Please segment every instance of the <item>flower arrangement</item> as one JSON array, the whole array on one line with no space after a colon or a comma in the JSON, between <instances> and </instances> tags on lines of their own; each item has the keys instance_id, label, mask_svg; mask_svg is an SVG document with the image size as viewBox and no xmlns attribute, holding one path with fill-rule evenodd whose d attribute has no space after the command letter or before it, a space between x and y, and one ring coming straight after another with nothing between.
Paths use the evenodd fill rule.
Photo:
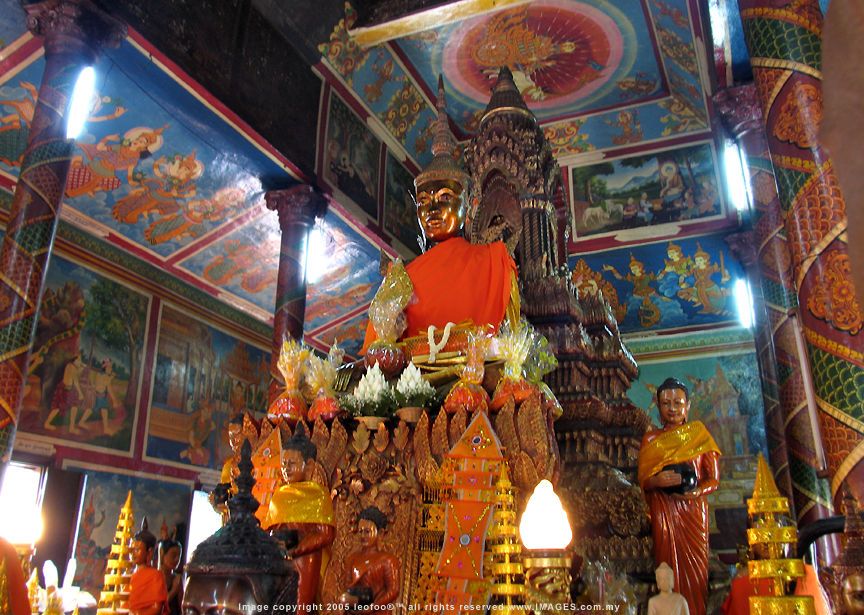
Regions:
<instances>
[{"instance_id":1,"label":"flower arrangement","mask_svg":"<svg viewBox=\"0 0 864 615\"><path fill-rule=\"evenodd\" d=\"M395 396L396 401L399 407L423 407L431 409L436 405L438 395L436 391L427 380L423 378L420 371L414 364L409 362L408 366L404 369L396 385Z\"/></svg>"},{"instance_id":2,"label":"flower arrangement","mask_svg":"<svg viewBox=\"0 0 864 615\"><path fill-rule=\"evenodd\" d=\"M366 372L358 384L353 394L343 396L340 400L341 407L356 416L370 416L387 417L392 416L397 405L394 393L387 381L381 369L377 364L367 368Z\"/></svg>"}]
</instances>

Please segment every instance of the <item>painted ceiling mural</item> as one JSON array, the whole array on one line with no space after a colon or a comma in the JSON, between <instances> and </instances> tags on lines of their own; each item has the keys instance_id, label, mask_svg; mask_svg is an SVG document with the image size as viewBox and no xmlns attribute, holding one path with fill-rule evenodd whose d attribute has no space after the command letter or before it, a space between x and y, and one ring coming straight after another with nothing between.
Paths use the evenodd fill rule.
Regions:
<instances>
[{"instance_id":1,"label":"painted ceiling mural","mask_svg":"<svg viewBox=\"0 0 864 615\"><path fill-rule=\"evenodd\" d=\"M281 234L275 213L265 208L263 196L266 189L286 187L304 180L287 161L243 125L191 81L172 72L159 54L133 31L118 50L106 50L96 66L97 82L84 132L78 139L65 194L63 217L77 227L116 246L263 322L272 322ZM0 0L0 37L5 47L0 66L0 185L11 192L22 160L44 65L40 42L26 33L21 7L13 0ZM380 280L377 270L380 242L359 225L340 207L332 207L316 227L333 269L322 273L320 285L309 285L309 330L326 331L336 303L344 304L346 296L367 306Z\"/></svg>"},{"instance_id":2,"label":"painted ceiling mural","mask_svg":"<svg viewBox=\"0 0 864 615\"><path fill-rule=\"evenodd\" d=\"M411 196L412 176L431 156L436 76L442 72L448 94L448 112L461 139L467 139L476 129L500 64L509 64L526 101L537 116L570 181L574 156L592 150L623 150L611 159L664 149L664 140L706 143L711 136L703 84L707 82L700 17L688 0L643 0L619 4L608 0L538 0L433 29L361 50L348 34L355 17L352 7L319 48L325 89L319 112L318 183L334 196L328 214L317 226L317 239L328 267L311 277L307 296L306 341L322 350L336 339L355 357L366 327L365 313L381 278L378 272L379 252L417 254ZM280 234L276 215L262 203L265 190L313 180L295 171L295 167L133 30L119 49L105 51L97 67L97 92L70 171L63 216L65 221L263 323L272 322ZM13 189L44 64L40 43L25 32L24 13L16 0L0 1L0 188ZM584 223L574 236L610 234L620 226L631 194L619 194L602 210L608 221L575 216ZM687 218L722 215L722 201L705 197L716 181L691 190L698 210ZM692 167L695 181L709 175L714 149ZM644 159L645 170L661 161ZM661 196L649 192L647 200L660 202Z\"/></svg>"},{"instance_id":3,"label":"painted ceiling mural","mask_svg":"<svg viewBox=\"0 0 864 615\"><path fill-rule=\"evenodd\" d=\"M360 49L347 35L357 16L348 4L345 18L331 33L330 41L320 45L324 67L352 89L358 100L404 148L408 156L421 165L428 161L437 78L442 72L448 96L448 113L465 139L475 132L500 66L507 63L524 98L543 126L558 158L586 151L710 130L703 85L705 66L698 61L703 44L699 20L686 0L645 0L641 2L614 3L607 0L541 0L436 28L367 49Z\"/></svg>"}]
</instances>

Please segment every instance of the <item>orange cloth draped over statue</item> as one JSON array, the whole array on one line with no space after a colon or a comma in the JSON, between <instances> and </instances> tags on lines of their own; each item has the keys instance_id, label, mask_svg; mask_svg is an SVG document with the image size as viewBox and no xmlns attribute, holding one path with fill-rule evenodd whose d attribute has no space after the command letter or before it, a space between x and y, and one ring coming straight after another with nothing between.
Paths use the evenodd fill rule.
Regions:
<instances>
[{"instance_id":1,"label":"orange cloth draped over statue","mask_svg":"<svg viewBox=\"0 0 864 615\"><path fill-rule=\"evenodd\" d=\"M141 566L131 575L128 606L130 611L134 612L151 606L156 603L162 602L162 613L166 612L167 591L163 574L157 569L146 566Z\"/></svg>"},{"instance_id":2,"label":"orange cloth draped over statue","mask_svg":"<svg viewBox=\"0 0 864 615\"><path fill-rule=\"evenodd\" d=\"M711 476L716 466L711 456L721 454L710 434L701 422L694 421L666 431L660 430L649 432L643 439L639 455L638 476L648 506L654 543L655 563L665 562L673 568L675 576L675 591L683 595L687 601L691 615L705 615L708 581L708 509L706 496L676 497L659 489L645 490L645 481L671 464L686 463L694 469L699 482L718 476Z\"/></svg>"},{"instance_id":3,"label":"orange cloth draped over statue","mask_svg":"<svg viewBox=\"0 0 864 615\"><path fill-rule=\"evenodd\" d=\"M405 310L407 325L403 337L425 335L430 324L443 329L448 322L459 323L467 319L478 325L491 324L497 328L503 320L511 293L511 281L516 274L516 266L502 241L489 244L471 244L462 237L453 237L433 247L405 267L414 287L414 297ZM363 353L377 336L370 322L363 347Z\"/></svg>"}]
</instances>

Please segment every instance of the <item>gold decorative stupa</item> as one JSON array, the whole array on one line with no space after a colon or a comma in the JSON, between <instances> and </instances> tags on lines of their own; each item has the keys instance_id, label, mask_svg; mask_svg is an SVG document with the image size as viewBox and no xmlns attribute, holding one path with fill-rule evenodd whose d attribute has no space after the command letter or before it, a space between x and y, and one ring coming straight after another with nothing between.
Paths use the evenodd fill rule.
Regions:
<instances>
[{"instance_id":1,"label":"gold decorative stupa","mask_svg":"<svg viewBox=\"0 0 864 615\"><path fill-rule=\"evenodd\" d=\"M518 532L515 488L509 480L505 463L502 467L501 473L496 484L495 509L489 535L490 549L492 557L491 569L494 580L492 588L493 603L496 611L500 611L504 615L516 610L513 605L523 605L522 596L524 591L523 576L524 572L521 560L522 548Z\"/></svg>"},{"instance_id":2,"label":"gold decorative stupa","mask_svg":"<svg viewBox=\"0 0 864 615\"><path fill-rule=\"evenodd\" d=\"M748 564L750 580L767 579L772 580L773 596L750 596L749 601L751 615L816 615L812 596L790 596L786 594L787 583L805 576L804 560L784 557L785 545L797 545L797 530L795 526L782 526L780 516L790 514L790 506L788 498L781 496L766 461L760 452L753 497L747 501L751 527L747 530L748 540L752 550L759 552L762 558L751 560Z\"/></svg>"},{"instance_id":3,"label":"gold decorative stupa","mask_svg":"<svg viewBox=\"0 0 864 615\"><path fill-rule=\"evenodd\" d=\"M132 551L131 544L134 533L133 511L131 502L132 494L130 489L119 516L114 538L107 563L103 587L98 604L97 615L110 615L116 613L127 613L125 606L129 598L129 584L134 566L132 559Z\"/></svg>"}]
</instances>

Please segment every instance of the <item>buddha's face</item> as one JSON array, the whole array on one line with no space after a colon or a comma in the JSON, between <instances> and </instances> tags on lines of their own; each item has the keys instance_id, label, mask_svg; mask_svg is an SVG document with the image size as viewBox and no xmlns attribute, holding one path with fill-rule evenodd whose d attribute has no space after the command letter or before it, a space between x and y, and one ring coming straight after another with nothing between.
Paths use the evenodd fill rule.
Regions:
<instances>
[{"instance_id":1,"label":"buddha's face","mask_svg":"<svg viewBox=\"0 0 864 615\"><path fill-rule=\"evenodd\" d=\"M691 404L683 390L679 389L664 389L657 395L658 408L661 420L664 426L678 426L686 422L690 409Z\"/></svg>"},{"instance_id":2,"label":"buddha's face","mask_svg":"<svg viewBox=\"0 0 864 615\"><path fill-rule=\"evenodd\" d=\"M658 569L655 573L656 582L659 590L663 592L671 592L674 585L674 573L671 569L667 569Z\"/></svg>"},{"instance_id":3,"label":"buddha's face","mask_svg":"<svg viewBox=\"0 0 864 615\"><path fill-rule=\"evenodd\" d=\"M305 466L305 461L302 454L299 450L292 449L282 451L282 467L283 479L288 483L306 481Z\"/></svg>"},{"instance_id":4,"label":"buddha's face","mask_svg":"<svg viewBox=\"0 0 864 615\"><path fill-rule=\"evenodd\" d=\"M149 566L152 559L153 550L147 547L146 543L140 540L133 540L132 545L132 563L136 565L147 565Z\"/></svg>"},{"instance_id":5,"label":"buddha's face","mask_svg":"<svg viewBox=\"0 0 864 615\"><path fill-rule=\"evenodd\" d=\"M370 548L375 544L378 533L378 529L375 523L367 519L361 519L358 523L358 534L361 543L364 548Z\"/></svg>"},{"instance_id":6,"label":"buddha's face","mask_svg":"<svg viewBox=\"0 0 864 615\"><path fill-rule=\"evenodd\" d=\"M428 182L418 187L417 202L417 215L427 241L437 243L453 237L460 233L464 223L465 211L462 186L456 182L440 180Z\"/></svg>"},{"instance_id":7,"label":"buddha's face","mask_svg":"<svg viewBox=\"0 0 864 615\"><path fill-rule=\"evenodd\" d=\"M851 574L845 578L842 587L842 597L846 615L864 615L864 575L858 574Z\"/></svg>"}]
</instances>

